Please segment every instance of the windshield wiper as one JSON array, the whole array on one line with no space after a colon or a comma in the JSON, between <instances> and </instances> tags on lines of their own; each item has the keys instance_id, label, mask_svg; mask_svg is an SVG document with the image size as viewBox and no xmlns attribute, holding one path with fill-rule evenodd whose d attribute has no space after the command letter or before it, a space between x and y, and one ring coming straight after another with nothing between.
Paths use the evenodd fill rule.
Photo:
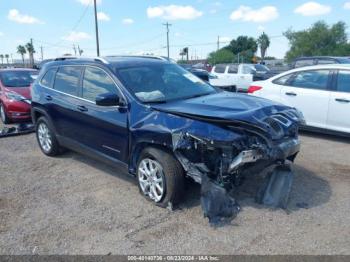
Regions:
<instances>
[{"instance_id":1,"label":"windshield wiper","mask_svg":"<svg viewBox=\"0 0 350 262\"><path fill-rule=\"evenodd\" d=\"M154 104L158 104L159 102L159 104L163 103L167 103L167 101L165 100L152 100L150 101L144 101L144 103Z\"/></svg>"}]
</instances>

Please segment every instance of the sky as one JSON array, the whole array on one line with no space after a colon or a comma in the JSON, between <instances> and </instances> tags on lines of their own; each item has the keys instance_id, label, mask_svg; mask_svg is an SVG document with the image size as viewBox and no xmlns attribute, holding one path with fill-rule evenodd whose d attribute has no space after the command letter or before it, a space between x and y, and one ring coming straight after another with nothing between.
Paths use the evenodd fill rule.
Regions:
<instances>
[{"instance_id":1,"label":"sky","mask_svg":"<svg viewBox=\"0 0 350 262\"><path fill-rule=\"evenodd\" d=\"M240 35L245 35L257 38L263 31L271 37L271 45L267 52L268 56L283 58L288 48L288 42L282 33L288 29L299 30L306 29L319 20L323 20L331 24L342 20L350 26L350 1L335 0L329 1L316 1L296 0L292 1L272 0L156 0L97 0L97 5L101 55L136 54L142 54L151 53L157 55L166 55L166 28L163 24L169 21L170 56L175 59L179 58L180 49L188 46L190 58L205 58L211 52L217 50L217 41L219 36L220 47L227 45L230 40ZM36 51L35 58L41 60L41 47L44 59L60 56L66 53L74 54L74 47L82 49L85 56L96 56L96 48L93 5L93 0L0 0L0 54L10 54L15 59L19 59L20 55L16 53L16 46L23 45L32 39Z\"/></svg>"}]
</instances>

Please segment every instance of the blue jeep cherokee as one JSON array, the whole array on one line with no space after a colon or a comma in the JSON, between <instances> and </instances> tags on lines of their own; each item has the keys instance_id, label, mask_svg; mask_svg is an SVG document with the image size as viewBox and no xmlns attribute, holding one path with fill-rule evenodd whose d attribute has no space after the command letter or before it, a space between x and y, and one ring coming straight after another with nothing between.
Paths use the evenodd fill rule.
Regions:
<instances>
[{"instance_id":1,"label":"blue jeep cherokee","mask_svg":"<svg viewBox=\"0 0 350 262\"><path fill-rule=\"evenodd\" d=\"M59 155L64 148L84 153L109 163L126 167L129 172L137 177L140 191L145 197L163 207L178 202L182 195L184 178L189 177L202 185L202 206L206 216L213 219L221 214L225 216L225 208L236 206L229 192L241 184L242 180L271 166L286 166L286 162L293 161L299 150L298 126L303 120L302 115L295 109L264 99L242 94L224 92L214 88L179 66L160 57L115 56L102 58L64 60L51 62L45 65L32 88L32 117L36 127L36 134L39 145L43 153L49 156ZM271 190L260 197L268 202L274 201L265 196L273 194ZM274 187L276 179L270 183L270 187ZM290 184L290 179L286 180L282 185ZM280 175L287 168L281 168ZM283 190L289 193L287 185Z\"/></svg>"}]
</instances>

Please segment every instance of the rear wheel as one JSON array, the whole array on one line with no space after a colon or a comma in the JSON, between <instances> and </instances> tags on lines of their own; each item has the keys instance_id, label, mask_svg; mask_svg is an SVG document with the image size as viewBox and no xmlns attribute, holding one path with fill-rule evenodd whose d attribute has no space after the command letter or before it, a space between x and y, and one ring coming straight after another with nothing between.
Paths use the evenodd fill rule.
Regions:
<instances>
[{"instance_id":1,"label":"rear wheel","mask_svg":"<svg viewBox=\"0 0 350 262\"><path fill-rule=\"evenodd\" d=\"M38 143L42 151L45 155L51 156L55 156L59 154L60 154L61 150L59 149L61 149L56 138L53 130L50 125L48 121L45 117L41 117L37 120L36 125L36 135Z\"/></svg>"},{"instance_id":2,"label":"rear wheel","mask_svg":"<svg viewBox=\"0 0 350 262\"><path fill-rule=\"evenodd\" d=\"M4 124L9 124L10 122L10 120L7 115L4 107L2 103L0 103L0 114L1 120L3 123Z\"/></svg>"},{"instance_id":3,"label":"rear wheel","mask_svg":"<svg viewBox=\"0 0 350 262\"><path fill-rule=\"evenodd\" d=\"M148 200L153 201L157 206L166 207L170 204L176 204L180 201L184 187L184 172L182 167L178 161L168 152L154 148L146 148L141 154L137 167L137 173L138 183L141 194L145 196Z\"/></svg>"}]
</instances>

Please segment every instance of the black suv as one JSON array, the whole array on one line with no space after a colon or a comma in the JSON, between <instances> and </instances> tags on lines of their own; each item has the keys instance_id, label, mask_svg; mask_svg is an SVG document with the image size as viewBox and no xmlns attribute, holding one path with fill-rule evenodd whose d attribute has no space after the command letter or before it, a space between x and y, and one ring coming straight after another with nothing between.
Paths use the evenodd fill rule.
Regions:
<instances>
[{"instance_id":1,"label":"black suv","mask_svg":"<svg viewBox=\"0 0 350 262\"><path fill-rule=\"evenodd\" d=\"M93 59L75 59L56 61L45 64L32 88L32 117L36 127L36 134L39 145L43 153L49 156L59 155L66 148L86 154L112 164L125 167L133 175L137 177L140 191L145 197L163 207L178 202L181 196L185 175L200 183L206 182L206 191L225 192L238 185L242 178L254 170L260 171L272 165L283 165L287 159L293 160L299 151L298 124L304 120L297 110L271 101L246 95L219 91L179 66L161 57L137 57L119 56ZM218 195L203 193L202 197ZM214 197L213 201L220 201L221 197ZM211 213L205 212L209 218Z\"/></svg>"}]
</instances>

